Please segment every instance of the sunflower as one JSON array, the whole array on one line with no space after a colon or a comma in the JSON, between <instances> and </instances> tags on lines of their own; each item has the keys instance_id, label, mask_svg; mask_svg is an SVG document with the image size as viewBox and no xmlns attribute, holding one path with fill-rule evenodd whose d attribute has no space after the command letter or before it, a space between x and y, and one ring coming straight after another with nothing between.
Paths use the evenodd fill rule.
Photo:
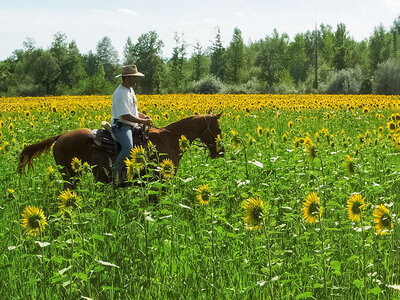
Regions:
<instances>
[{"instance_id":1,"label":"sunflower","mask_svg":"<svg viewBox=\"0 0 400 300\"><path fill-rule=\"evenodd\" d=\"M204 205L208 204L211 198L211 190L207 184L206 185L202 185L196 190L198 193L197 198L200 202L200 203Z\"/></svg>"},{"instance_id":2,"label":"sunflower","mask_svg":"<svg viewBox=\"0 0 400 300\"><path fill-rule=\"evenodd\" d=\"M170 179L174 176L175 172L175 167L173 163L170 159L164 159L160 164L160 171L164 178L169 179Z\"/></svg>"},{"instance_id":3,"label":"sunflower","mask_svg":"<svg viewBox=\"0 0 400 300\"><path fill-rule=\"evenodd\" d=\"M259 125L258 124L257 131L256 129L258 136L261 136L263 132L263 128Z\"/></svg>"},{"instance_id":4,"label":"sunflower","mask_svg":"<svg viewBox=\"0 0 400 300\"><path fill-rule=\"evenodd\" d=\"M290 120L288 123L288 127L291 128L292 128L293 124L294 123Z\"/></svg>"},{"instance_id":5,"label":"sunflower","mask_svg":"<svg viewBox=\"0 0 400 300\"><path fill-rule=\"evenodd\" d=\"M387 123L387 127L389 131L394 131L396 129L396 125L393 121L389 121L391 122Z\"/></svg>"},{"instance_id":6,"label":"sunflower","mask_svg":"<svg viewBox=\"0 0 400 300\"><path fill-rule=\"evenodd\" d=\"M59 210L61 214L64 214L65 212L70 213L73 209L77 208L81 208L80 204L81 200L81 198L77 196L75 192L71 192L68 188L67 190L61 192L61 193L58 198L60 200L59 205Z\"/></svg>"},{"instance_id":7,"label":"sunflower","mask_svg":"<svg viewBox=\"0 0 400 300\"><path fill-rule=\"evenodd\" d=\"M222 150L223 148L221 135L219 134L218 134L215 140L216 145L216 149L218 152Z\"/></svg>"},{"instance_id":8,"label":"sunflower","mask_svg":"<svg viewBox=\"0 0 400 300\"><path fill-rule=\"evenodd\" d=\"M347 207L349 219L352 221L360 221L361 214L362 214L365 209L365 198L364 198L359 194L353 194L349 199L347 202Z\"/></svg>"},{"instance_id":9,"label":"sunflower","mask_svg":"<svg viewBox=\"0 0 400 300\"><path fill-rule=\"evenodd\" d=\"M35 236L39 233L43 231L45 227L45 226L49 224L46 222L46 218L42 210L34 206L27 206L24 210L22 216L22 227L25 228L28 235Z\"/></svg>"},{"instance_id":10,"label":"sunflower","mask_svg":"<svg viewBox=\"0 0 400 300\"><path fill-rule=\"evenodd\" d=\"M313 160L316 156L316 149L314 144L309 136L307 136L304 140L304 146L307 152Z\"/></svg>"},{"instance_id":11,"label":"sunflower","mask_svg":"<svg viewBox=\"0 0 400 300\"><path fill-rule=\"evenodd\" d=\"M182 152L186 152L189 148L190 147L190 143L188 139L187 139L185 135L182 135L180 139L179 140L179 147Z\"/></svg>"},{"instance_id":12,"label":"sunflower","mask_svg":"<svg viewBox=\"0 0 400 300\"><path fill-rule=\"evenodd\" d=\"M315 192L313 192L307 196L302 208L303 212L303 218L306 222L311 224L317 222L320 218L322 215L322 207L320 207L320 199Z\"/></svg>"},{"instance_id":13,"label":"sunflower","mask_svg":"<svg viewBox=\"0 0 400 300\"><path fill-rule=\"evenodd\" d=\"M230 132L232 136L231 136L230 140L234 147L236 148L240 148L240 140L237 132L233 130L230 131Z\"/></svg>"},{"instance_id":14,"label":"sunflower","mask_svg":"<svg viewBox=\"0 0 400 300\"><path fill-rule=\"evenodd\" d=\"M81 160L76 157L75 156L72 160L71 165L72 170L76 173L77 173L81 172L82 168L82 164Z\"/></svg>"},{"instance_id":15,"label":"sunflower","mask_svg":"<svg viewBox=\"0 0 400 300\"><path fill-rule=\"evenodd\" d=\"M145 166L146 162L145 151L143 147L141 146L136 146L132 148L130 154L130 159L133 167L139 170L143 169Z\"/></svg>"},{"instance_id":16,"label":"sunflower","mask_svg":"<svg viewBox=\"0 0 400 300\"><path fill-rule=\"evenodd\" d=\"M355 164L352 158L348 155L346 155L346 159L345 164L346 169L349 174L354 174L355 170Z\"/></svg>"},{"instance_id":17,"label":"sunflower","mask_svg":"<svg viewBox=\"0 0 400 300\"><path fill-rule=\"evenodd\" d=\"M377 206L373 213L375 225L375 227L377 234L379 234L383 235L389 232L392 227L393 229L393 225L390 214L388 210L383 204Z\"/></svg>"},{"instance_id":18,"label":"sunflower","mask_svg":"<svg viewBox=\"0 0 400 300\"><path fill-rule=\"evenodd\" d=\"M147 146L148 156L151 157L157 152L156 147L149 139Z\"/></svg>"},{"instance_id":19,"label":"sunflower","mask_svg":"<svg viewBox=\"0 0 400 300\"><path fill-rule=\"evenodd\" d=\"M56 178L54 170L52 166L49 166L47 169L47 176L50 182L53 182Z\"/></svg>"},{"instance_id":20,"label":"sunflower","mask_svg":"<svg viewBox=\"0 0 400 300\"><path fill-rule=\"evenodd\" d=\"M258 197L256 199L252 198L250 198L246 200L242 203L242 207L244 210L244 214L245 214L244 218L243 218L246 224L246 228L250 230L257 229L261 227L263 221L264 211L264 205L262 200Z\"/></svg>"}]
</instances>

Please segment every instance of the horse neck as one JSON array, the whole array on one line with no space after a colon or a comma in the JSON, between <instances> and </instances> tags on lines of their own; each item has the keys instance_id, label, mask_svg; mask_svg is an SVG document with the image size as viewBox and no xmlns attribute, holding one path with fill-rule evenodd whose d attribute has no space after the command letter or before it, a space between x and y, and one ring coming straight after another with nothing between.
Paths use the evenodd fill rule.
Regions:
<instances>
[{"instance_id":1,"label":"horse neck","mask_svg":"<svg viewBox=\"0 0 400 300\"><path fill-rule=\"evenodd\" d=\"M183 135L191 142L197 138L199 138L204 131L205 130L206 122L201 117L192 117L190 118L184 119L167 126L165 129L177 137L178 140L182 135Z\"/></svg>"}]
</instances>

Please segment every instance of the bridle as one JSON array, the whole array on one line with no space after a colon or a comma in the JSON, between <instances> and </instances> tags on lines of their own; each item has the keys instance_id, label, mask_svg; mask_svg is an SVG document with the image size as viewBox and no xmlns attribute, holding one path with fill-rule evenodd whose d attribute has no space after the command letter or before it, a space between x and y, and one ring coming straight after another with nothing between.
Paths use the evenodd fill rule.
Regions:
<instances>
[{"instance_id":1,"label":"bridle","mask_svg":"<svg viewBox=\"0 0 400 300\"><path fill-rule=\"evenodd\" d=\"M203 118L207 126L207 128L197 137L201 139L206 133L210 133L212 137L213 136L218 136L213 133L210 128L211 122L210 123L204 115ZM197 140L193 140L193 144L200 147L209 147L214 146L214 144L203 141L203 143L199 143L195 141ZM178 136L180 135L176 133L171 131L164 128L160 128L156 126L152 123L151 127L157 129L163 129L172 134Z\"/></svg>"}]
</instances>

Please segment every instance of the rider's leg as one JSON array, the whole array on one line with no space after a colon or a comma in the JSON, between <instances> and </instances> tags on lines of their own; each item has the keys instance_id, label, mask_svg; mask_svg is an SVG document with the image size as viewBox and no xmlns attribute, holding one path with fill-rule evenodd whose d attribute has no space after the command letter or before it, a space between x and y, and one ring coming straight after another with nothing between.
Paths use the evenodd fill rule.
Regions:
<instances>
[{"instance_id":1,"label":"rider's leg","mask_svg":"<svg viewBox=\"0 0 400 300\"><path fill-rule=\"evenodd\" d=\"M114 180L118 177L121 182L122 171L125 166L125 159L128 157L133 146L132 129L129 125L120 124L120 126L113 127L113 131L115 136L117 140L121 146L121 150L115 162L112 170L113 174L113 178Z\"/></svg>"}]
</instances>

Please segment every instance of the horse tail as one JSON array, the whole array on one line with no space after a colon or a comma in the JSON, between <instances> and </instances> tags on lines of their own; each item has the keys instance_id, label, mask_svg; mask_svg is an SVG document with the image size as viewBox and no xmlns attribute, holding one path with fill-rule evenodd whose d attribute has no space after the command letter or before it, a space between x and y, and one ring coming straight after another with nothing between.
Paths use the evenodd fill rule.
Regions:
<instances>
[{"instance_id":1,"label":"horse tail","mask_svg":"<svg viewBox=\"0 0 400 300\"><path fill-rule=\"evenodd\" d=\"M28 163L28 168L33 168L33 160L44 152L48 152L53 144L53 143L57 141L61 135L60 133L60 135L52 137L43 141L30 145L24 148L19 157L19 162L17 170L19 174L21 174Z\"/></svg>"}]
</instances>

